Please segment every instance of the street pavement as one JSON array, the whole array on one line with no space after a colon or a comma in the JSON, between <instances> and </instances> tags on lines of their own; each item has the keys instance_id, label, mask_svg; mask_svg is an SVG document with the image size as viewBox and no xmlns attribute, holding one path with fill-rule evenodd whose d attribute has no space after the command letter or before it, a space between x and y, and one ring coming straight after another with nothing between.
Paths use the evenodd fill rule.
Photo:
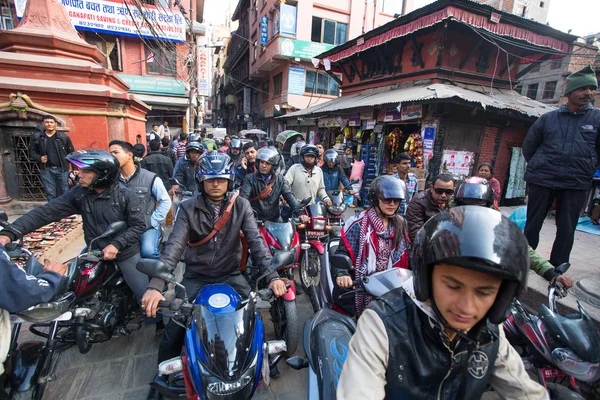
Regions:
<instances>
[{"instance_id":1,"label":"street pavement","mask_svg":"<svg viewBox=\"0 0 600 400\"><path fill-rule=\"evenodd\" d=\"M83 355L74 347L63 352L56 371L57 381L49 383L44 400L62 400L67 399L90 400L94 399L111 400L144 400L148 391L148 384L155 374L157 351L160 338L156 335L153 327L146 327L130 335L116 338L105 343L95 345L88 354ZM267 399L290 400L307 399L307 370L295 371L288 367L283 360L279 363L280 377L272 379L268 389L262 382L254 398L262 400ZM576 232L574 246L571 259L573 265L569 273L575 280L588 279L598 280L597 269L600 258L600 238L586 233ZM555 233L554 219L548 218L542 230L538 251L548 259ZM305 294L296 297L301 327L313 312ZM78 254L83 246L83 237L62 254L65 260ZM547 283L543 278L530 274L530 286L538 287L539 291L545 294ZM263 321L265 322L267 339L273 339L272 326L268 312L263 312ZM600 309L584 304L588 310L600 316ZM296 355L304 356L301 330L301 341ZM490 400L497 398L495 394L486 394L485 398ZM21 339L25 341L28 335L25 331ZM503 208L505 214L510 213L511 209ZM349 210L347 215L352 215L355 211Z\"/></svg>"}]
</instances>

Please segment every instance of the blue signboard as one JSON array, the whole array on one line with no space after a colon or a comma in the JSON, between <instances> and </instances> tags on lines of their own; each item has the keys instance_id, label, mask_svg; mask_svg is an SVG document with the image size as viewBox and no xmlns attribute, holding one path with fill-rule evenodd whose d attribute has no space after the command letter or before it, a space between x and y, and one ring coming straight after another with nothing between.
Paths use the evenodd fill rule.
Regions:
<instances>
[{"instance_id":1,"label":"blue signboard","mask_svg":"<svg viewBox=\"0 0 600 400\"><path fill-rule=\"evenodd\" d=\"M268 42L268 18L265 16L261 16L260 21L260 44L265 46Z\"/></svg>"},{"instance_id":2,"label":"blue signboard","mask_svg":"<svg viewBox=\"0 0 600 400\"><path fill-rule=\"evenodd\" d=\"M279 23L280 27L280 31L282 35L287 35L295 37L296 35L297 18L296 15L296 8L297 7L285 4L280 4L280 19Z\"/></svg>"},{"instance_id":3,"label":"blue signboard","mask_svg":"<svg viewBox=\"0 0 600 400\"><path fill-rule=\"evenodd\" d=\"M300 66L289 66L288 87L288 94L304 95L305 89L305 68Z\"/></svg>"}]
</instances>

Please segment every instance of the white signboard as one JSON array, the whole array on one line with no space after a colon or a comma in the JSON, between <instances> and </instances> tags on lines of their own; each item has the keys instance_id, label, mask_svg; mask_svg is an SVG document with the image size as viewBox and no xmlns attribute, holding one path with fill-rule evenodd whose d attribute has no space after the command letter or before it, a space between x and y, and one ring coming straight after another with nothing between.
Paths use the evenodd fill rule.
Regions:
<instances>
[{"instance_id":1,"label":"white signboard","mask_svg":"<svg viewBox=\"0 0 600 400\"><path fill-rule=\"evenodd\" d=\"M473 158L474 153L470 152L462 151L457 151L445 150L443 153L443 158L442 163L445 164L446 170L450 173L457 176L465 176L469 175Z\"/></svg>"},{"instance_id":2,"label":"white signboard","mask_svg":"<svg viewBox=\"0 0 600 400\"><path fill-rule=\"evenodd\" d=\"M135 4L131 3L126 4L122 1L94 0L59 0L67 11L73 26L78 30L86 30L96 32L138 37L138 33L145 38L155 39L149 26L153 27L160 39L165 39L175 42L186 43L186 22L179 11L145 4L140 10ZM28 0L14 0L18 19L22 18Z\"/></svg>"},{"instance_id":3,"label":"white signboard","mask_svg":"<svg viewBox=\"0 0 600 400\"><path fill-rule=\"evenodd\" d=\"M201 96L210 96L210 59L205 49L199 48L198 51L198 58L197 62L198 72L198 94Z\"/></svg>"}]
</instances>

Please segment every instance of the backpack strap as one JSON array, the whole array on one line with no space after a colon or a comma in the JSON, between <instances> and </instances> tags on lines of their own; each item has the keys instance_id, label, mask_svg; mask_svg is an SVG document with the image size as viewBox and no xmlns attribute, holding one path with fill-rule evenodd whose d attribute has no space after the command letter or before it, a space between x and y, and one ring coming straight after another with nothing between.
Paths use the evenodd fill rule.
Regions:
<instances>
[{"instance_id":1,"label":"backpack strap","mask_svg":"<svg viewBox=\"0 0 600 400\"><path fill-rule=\"evenodd\" d=\"M193 243L188 242L188 247L196 247L204 244L207 242L219 232L222 230L229 220L231 216L231 211L235 202L236 198L238 197L238 193L235 193L231 198L231 200L229 204L222 215L215 224L213 230L203 239L197 242Z\"/></svg>"},{"instance_id":2,"label":"backpack strap","mask_svg":"<svg viewBox=\"0 0 600 400\"><path fill-rule=\"evenodd\" d=\"M253 201L265 199L267 197L271 194L273 186L276 180L272 180L257 196L255 196L249 199L249 201Z\"/></svg>"}]
</instances>

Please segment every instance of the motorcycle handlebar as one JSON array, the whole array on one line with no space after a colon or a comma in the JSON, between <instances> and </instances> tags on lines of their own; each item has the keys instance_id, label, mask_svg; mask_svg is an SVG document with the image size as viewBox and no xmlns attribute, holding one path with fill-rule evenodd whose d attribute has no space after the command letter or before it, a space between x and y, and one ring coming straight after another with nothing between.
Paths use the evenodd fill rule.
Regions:
<instances>
[{"instance_id":1,"label":"motorcycle handlebar","mask_svg":"<svg viewBox=\"0 0 600 400\"><path fill-rule=\"evenodd\" d=\"M267 288L268 289L262 289L258 291L258 293L259 297L263 300L268 300L272 298L273 296L273 292L272 290ZM286 282L285 286L287 287L285 288L289 290L290 286L291 288L291 284L290 282Z\"/></svg>"}]
</instances>

